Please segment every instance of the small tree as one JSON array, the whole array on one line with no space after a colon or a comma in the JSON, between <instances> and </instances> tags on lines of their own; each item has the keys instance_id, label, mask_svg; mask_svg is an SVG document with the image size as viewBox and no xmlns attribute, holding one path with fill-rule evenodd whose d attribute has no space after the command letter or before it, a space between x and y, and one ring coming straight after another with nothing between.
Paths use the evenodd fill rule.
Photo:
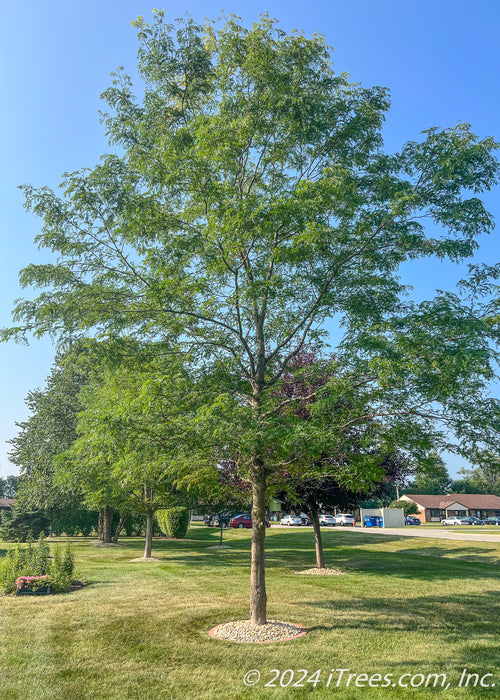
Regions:
<instances>
[{"instance_id":1,"label":"small tree","mask_svg":"<svg viewBox=\"0 0 500 700\"><path fill-rule=\"evenodd\" d=\"M191 386L189 377L179 363L170 362L170 374L155 360L144 362L139 353L129 363L106 370L91 384L81 399L84 408L79 417L78 429L80 436L64 457L66 461L66 478L79 482L88 504L94 504L98 498L104 498L107 503L112 503L125 512L143 513L146 517L145 558L151 558L153 531L153 516L158 509L184 503L189 500L177 485L183 474L176 466L181 452L185 451Z\"/></svg>"}]
</instances>

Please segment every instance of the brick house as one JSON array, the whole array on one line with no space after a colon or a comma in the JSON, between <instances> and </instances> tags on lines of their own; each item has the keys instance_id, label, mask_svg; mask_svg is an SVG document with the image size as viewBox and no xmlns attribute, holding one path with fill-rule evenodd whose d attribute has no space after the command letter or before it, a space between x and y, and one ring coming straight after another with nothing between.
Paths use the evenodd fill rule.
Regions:
<instances>
[{"instance_id":1,"label":"brick house","mask_svg":"<svg viewBox=\"0 0 500 700\"><path fill-rule=\"evenodd\" d=\"M0 499L0 510L10 510L14 502L14 499L2 499L4 498Z\"/></svg>"},{"instance_id":2,"label":"brick house","mask_svg":"<svg viewBox=\"0 0 500 700\"><path fill-rule=\"evenodd\" d=\"M419 509L418 517L423 522L439 522L445 518L455 516L474 516L480 518L484 518L492 516L500 516L500 496L484 494L460 494L434 495L427 495L405 494L400 499L416 503Z\"/></svg>"}]
</instances>

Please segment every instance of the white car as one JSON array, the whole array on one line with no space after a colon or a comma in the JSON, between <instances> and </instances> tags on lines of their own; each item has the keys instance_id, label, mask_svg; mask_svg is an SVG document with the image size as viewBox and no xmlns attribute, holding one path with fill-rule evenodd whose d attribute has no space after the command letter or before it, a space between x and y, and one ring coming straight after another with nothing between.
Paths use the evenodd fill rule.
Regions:
<instances>
[{"instance_id":1,"label":"white car","mask_svg":"<svg viewBox=\"0 0 500 700\"><path fill-rule=\"evenodd\" d=\"M355 518L350 514L337 514L335 517L336 523L337 525L346 526L354 526L355 524Z\"/></svg>"},{"instance_id":2,"label":"white car","mask_svg":"<svg viewBox=\"0 0 500 700\"><path fill-rule=\"evenodd\" d=\"M319 522L320 526L323 525L327 526L330 525L334 526L336 525L336 521L334 516L327 514L325 515L320 515L319 518Z\"/></svg>"},{"instance_id":3,"label":"white car","mask_svg":"<svg viewBox=\"0 0 500 700\"><path fill-rule=\"evenodd\" d=\"M468 519L469 518L463 517L454 516L442 520L441 523L443 526L462 525L469 525L470 523Z\"/></svg>"},{"instance_id":4,"label":"white car","mask_svg":"<svg viewBox=\"0 0 500 700\"><path fill-rule=\"evenodd\" d=\"M282 518L281 517L280 524L282 525L293 526L293 525L297 526L301 526L302 525L302 521L300 517L292 515L287 515Z\"/></svg>"}]
</instances>

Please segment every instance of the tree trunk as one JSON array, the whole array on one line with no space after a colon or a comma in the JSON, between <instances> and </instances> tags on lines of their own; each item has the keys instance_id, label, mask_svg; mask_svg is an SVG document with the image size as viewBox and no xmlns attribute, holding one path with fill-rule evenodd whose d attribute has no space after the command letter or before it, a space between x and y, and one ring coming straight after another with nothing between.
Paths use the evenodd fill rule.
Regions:
<instances>
[{"instance_id":1,"label":"tree trunk","mask_svg":"<svg viewBox=\"0 0 500 700\"><path fill-rule=\"evenodd\" d=\"M261 460L255 460L253 469L252 488L253 499L252 510L252 544L251 567L250 614L250 622L255 625L262 625L267 622L266 611L267 600L265 584L265 525L266 503L266 473Z\"/></svg>"},{"instance_id":2,"label":"tree trunk","mask_svg":"<svg viewBox=\"0 0 500 700\"><path fill-rule=\"evenodd\" d=\"M116 527L115 532L113 538L113 543L116 544L126 521L128 517L128 514L122 514Z\"/></svg>"},{"instance_id":3,"label":"tree trunk","mask_svg":"<svg viewBox=\"0 0 500 700\"><path fill-rule=\"evenodd\" d=\"M324 556L323 551L321 530L320 528L318 510L311 510L311 518L313 526L315 539L316 565L316 567L321 569L324 568Z\"/></svg>"},{"instance_id":4,"label":"tree trunk","mask_svg":"<svg viewBox=\"0 0 500 700\"><path fill-rule=\"evenodd\" d=\"M114 512L114 508L111 506L106 506L99 510L99 521L100 534L99 538L102 543L106 544L110 544L112 540L111 537L111 530L112 520Z\"/></svg>"},{"instance_id":5,"label":"tree trunk","mask_svg":"<svg viewBox=\"0 0 500 700\"><path fill-rule=\"evenodd\" d=\"M144 558L150 558L152 550L153 523L153 512L146 512L146 530L145 543Z\"/></svg>"},{"instance_id":6,"label":"tree trunk","mask_svg":"<svg viewBox=\"0 0 500 700\"><path fill-rule=\"evenodd\" d=\"M99 541L103 541L103 531L104 513L104 509L100 507L98 514L98 539Z\"/></svg>"}]
</instances>

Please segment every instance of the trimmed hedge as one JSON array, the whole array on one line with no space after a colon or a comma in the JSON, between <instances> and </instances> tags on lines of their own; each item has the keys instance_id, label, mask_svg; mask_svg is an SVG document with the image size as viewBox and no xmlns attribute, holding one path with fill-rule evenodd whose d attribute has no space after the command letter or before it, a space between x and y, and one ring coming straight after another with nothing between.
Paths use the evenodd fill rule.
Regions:
<instances>
[{"instance_id":1,"label":"trimmed hedge","mask_svg":"<svg viewBox=\"0 0 500 700\"><path fill-rule=\"evenodd\" d=\"M161 509L156 512L156 518L161 530L164 534L173 538L180 539L185 537L189 526L189 510L184 507L175 507L167 509Z\"/></svg>"}]
</instances>

